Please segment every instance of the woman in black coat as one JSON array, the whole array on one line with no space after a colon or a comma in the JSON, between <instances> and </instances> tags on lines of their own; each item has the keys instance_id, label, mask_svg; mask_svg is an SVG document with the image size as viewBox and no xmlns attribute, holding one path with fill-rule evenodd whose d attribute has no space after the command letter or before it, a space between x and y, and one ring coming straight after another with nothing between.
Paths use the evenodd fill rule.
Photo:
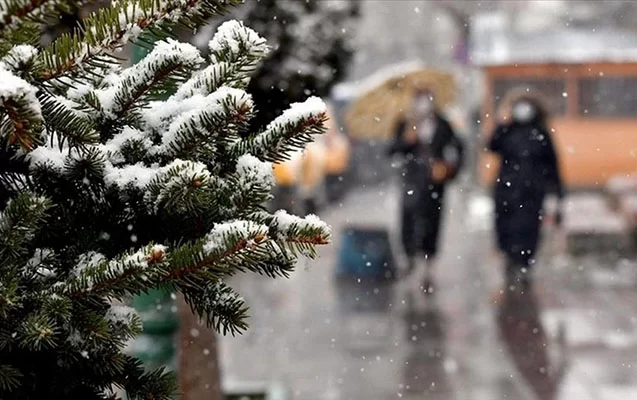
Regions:
<instances>
[{"instance_id":1,"label":"woman in black coat","mask_svg":"<svg viewBox=\"0 0 637 400\"><path fill-rule=\"evenodd\" d=\"M563 187L559 171L557 155L546 120L547 116L539 101L530 95L520 95L511 101L511 115L507 123L497 126L488 146L491 151L499 155L501 159L500 169L495 185L495 221L498 244L507 257L507 277L511 280L528 283L528 271L534 264L539 240L543 214L543 205L546 193L551 191L557 194L559 199L563 198Z\"/></svg>"},{"instance_id":2,"label":"woman in black coat","mask_svg":"<svg viewBox=\"0 0 637 400\"><path fill-rule=\"evenodd\" d=\"M439 232L445 188L445 184L456 175L462 162L463 150L462 142L455 134L451 126L436 110L432 92L428 90L420 90L415 94L414 102L413 117L398 124L394 140L389 150L390 155L400 154L404 157L402 173L402 241L408 261L408 273L416 267L416 263L424 264L419 270L425 275L421 282L417 282L418 289L428 293L433 290L430 275L431 266L437 253Z\"/></svg>"}]
</instances>

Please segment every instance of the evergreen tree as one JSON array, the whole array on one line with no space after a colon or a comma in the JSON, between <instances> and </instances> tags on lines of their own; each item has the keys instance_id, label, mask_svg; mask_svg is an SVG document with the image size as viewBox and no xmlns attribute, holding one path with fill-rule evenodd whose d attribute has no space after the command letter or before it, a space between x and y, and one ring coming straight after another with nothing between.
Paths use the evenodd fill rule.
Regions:
<instances>
[{"instance_id":1,"label":"evergreen tree","mask_svg":"<svg viewBox=\"0 0 637 400\"><path fill-rule=\"evenodd\" d=\"M249 126L255 113L253 99L245 92L251 74L269 50L263 38L237 21L224 22L209 44L210 55L207 61L194 46L169 39L156 42L148 57L128 68L115 55L128 41L152 43L149 37L169 37L176 26L193 27L225 10L232 0L123 0L95 12L78 28L43 47L38 47L41 23L65 10L65 3L53 0L3 0L0 16L0 138L3 142L0 169L2 203L0 215L0 399L116 399L113 388L124 389L131 399L167 399L175 392L174 379L162 370L146 372L138 360L122 351L125 345L141 331L140 319L130 307L118 306L132 296L157 288L180 291L194 312L221 333L237 333L246 329L246 304L223 280L236 273L253 272L272 277L289 275L299 256L315 256L315 246L329 242L330 229L314 215L303 219L280 212L269 214L261 205L269 199L273 181L270 163L281 159L324 131L325 106L317 97L294 105L258 132Z\"/></svg>"},{"instance_id":2,"label":"evergreen tree","mask_svg":"<svg viewBox=\"0 0 637 400\"><path fill-rule=\"evenodd\" d=\"M299 102L310 94L322 97L327 96L332 86L345 76L349 62L353 54L353 23L359 12L359 0L252 0L233 11L233 16L241 20L268 40L273 49L257 71L248 88L257 106L257 115L252 125L263 126L293 102ZM203 47L218 24L218 17L196 35L195 44L199 47Z\"/></svg>"}]
</instances>

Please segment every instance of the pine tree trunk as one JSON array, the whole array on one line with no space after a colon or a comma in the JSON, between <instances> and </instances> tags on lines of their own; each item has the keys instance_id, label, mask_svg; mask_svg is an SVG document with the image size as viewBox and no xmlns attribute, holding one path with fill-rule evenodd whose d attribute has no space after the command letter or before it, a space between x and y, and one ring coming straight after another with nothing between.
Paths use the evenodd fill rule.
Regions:
<instances>
[{"instance_id":1,"label":"pine tree trunk","mask_svg":"<svg viewBox=\"0 0 637 400\"><path fill-rule=\"evenodd\" d=\"M218 359L216 335L213 330L206 327L191 311L189 307L181 297L179 303L180 321L179 344L179 369L178 373L180 384L181 400L222 400L221 377Z\"/></svg>"}]
</instances>

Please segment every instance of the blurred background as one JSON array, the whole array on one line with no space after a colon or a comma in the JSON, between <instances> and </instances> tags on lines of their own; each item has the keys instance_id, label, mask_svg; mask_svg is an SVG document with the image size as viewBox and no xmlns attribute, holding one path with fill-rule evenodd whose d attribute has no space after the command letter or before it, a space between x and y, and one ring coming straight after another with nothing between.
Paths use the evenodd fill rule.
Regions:
<instances>
[{"instance_id":1,"label":"blurred background","mask_svg":"<svg viewBox=\"0 0 637 400\"><path fill-rule=\"evenodd\" d=\"M258 129L293 103L315 94L329 105L328 133L288 162L273 166L278 185L270 208L284 208L299 214L316 213L333 226L333 244L324 248L318 261L302 263L289 279L273 280L257 276L239 276L232 283L251 305L250 330L238 337L205 336L176 314L175 300L160 292L136 300L145 322L145 334L130 348L150 365L171 365L183 377L185 365L200 372L198 379L222 386L227 399L335 399L616 400L637 398L637 326L634 312L637 299L637 2L628 0L248 0L227 17L240 19L267 38L274 49L249 86L260 113L253 123ZM522 296L511 295L504 278L504 262L495 247L492 189L499 161L484 149L500 117L498 111L507 93L518 87L540 94L544 100L566 190L561 224L557 224L548 202L532 288ZM439 109L465 144L465 164L460 176L449 185L442 214L441 246L435 273L436 291L416 310L406 309L395 273L405 266L399 237L401 198L405 196L400 163L386 155L398 122L410 110L414 86L432 88ZM198 31L179 33L204 51L223 18ZM79 10L51 29L51 35L79 23L86 10ZM131 47L133 61L143 57L142 49ZM175 361L189 347L188 364Z\"/></svg>"}]
</instances>

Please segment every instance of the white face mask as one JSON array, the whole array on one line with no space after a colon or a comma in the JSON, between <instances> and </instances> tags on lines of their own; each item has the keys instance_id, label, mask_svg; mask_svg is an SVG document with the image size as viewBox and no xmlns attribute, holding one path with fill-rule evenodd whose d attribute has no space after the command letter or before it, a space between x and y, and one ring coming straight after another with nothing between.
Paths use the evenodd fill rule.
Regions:
<instances>
[{"instance_id":1,"label":"white face mask","mask_svg":"<svg viewBox=\"0 0 637 400\"><path fill-rule=\"evenodd\" d=\"M414 106L414 111L417 116L421 116L430 114L434 109L434 104L433 99L427 96L421 96L416 99Z\"/></svg>"},{"instance_id":2,"label":"white face mask","mask_svg":"<svg viewBox=\"0 0 637 400\"><path fill-rule=\"evenodd\" d=\"M512 115L514 120L518 122L525 123L531 121L536 115L536 111L534 106L530 103L526 101L522 101L517 103L513 106Z\"/></svg>"}]
</instances>

